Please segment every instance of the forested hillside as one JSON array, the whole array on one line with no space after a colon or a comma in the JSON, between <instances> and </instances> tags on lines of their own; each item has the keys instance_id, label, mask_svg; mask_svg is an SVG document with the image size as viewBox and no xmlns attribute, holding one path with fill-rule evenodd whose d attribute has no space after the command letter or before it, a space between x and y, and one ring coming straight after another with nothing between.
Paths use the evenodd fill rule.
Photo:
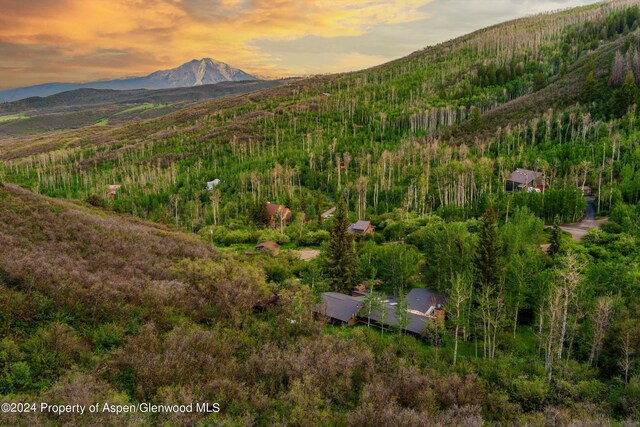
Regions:
<instances>
[{"instance_id":1,"label":"forested hillside","mask_svg":"<svg viewBox=\"0 0 640 427\"><path fill-rule=\"evenodd\" d=\"M354 73L311 77L247 94L200 103L153 119L0 141L0 278L0 392L6 401L35 396L60 400L181 403L200 400L222 402L221 414L106 417L99 422L260 425L477 425L483 422L510 425L632 424L640 422L640 135L637 107L640 81L640 8L637 1L618 0L504 23L424 50L390 63ZM359 284L366 286L369 309L390 294L400 300L413 288L428 288L447 295L445 323L436 322L419 338L393 327L327 325L312 315L323 291L350 293ZM518 168L543 176L543 185L514 188L512 174ZM590 230L572 240L559 226L582 221L586 212ZM358 219L372 224L360 237L351 227ZM269 242L280 251L264 255L255 244ZM55 418L33 414L30 422L54 422ZM308 250L319 252L317 259L300 260ZM10 414L3 419L11 424L25 421Z\"/></svg>"}]
</instances>

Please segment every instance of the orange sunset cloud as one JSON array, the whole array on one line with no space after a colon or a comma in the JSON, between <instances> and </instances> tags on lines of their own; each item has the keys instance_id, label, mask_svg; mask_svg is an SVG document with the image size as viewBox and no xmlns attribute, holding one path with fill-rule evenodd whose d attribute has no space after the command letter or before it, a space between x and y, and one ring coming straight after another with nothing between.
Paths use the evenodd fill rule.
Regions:
<instances>
[{"instance_id":1,"label":"orange sunset cloud","mask_svg":"<svg viewBox=\"0 0 640 427\"><path fill-rule=\"evenodd\" d=\"M0 89L52 81L84 81L146 74L161 68L170 68L194 58L211 57L258 75L280 76L308 72L309 66L282 65L279 57L259 47L258 41L288 41L310 36L327 38L360 36L374 26L382 24L394 25L424 19L427 15L420 9L432 0L354 0L339 2L328 0L305 1L288 0L86 0L32 1L0 0ZM345 53L333 64L317 64L316 72L338 71L340 67L356 68L372 65L384 58L356 53Z\"/></svg>"}]
</instances>

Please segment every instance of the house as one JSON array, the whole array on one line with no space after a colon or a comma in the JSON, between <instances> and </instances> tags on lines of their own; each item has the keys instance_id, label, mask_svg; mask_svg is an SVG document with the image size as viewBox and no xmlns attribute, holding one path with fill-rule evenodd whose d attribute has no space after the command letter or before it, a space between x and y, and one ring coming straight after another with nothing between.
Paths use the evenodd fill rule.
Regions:
<instances>
[{"instance_id":1,"label":"house","mask_svg":"<svg viewBox=\"0 0 640 427\"><path fill-rule=\"evenodd\" d=\"M255 248L256 251L261 253L265 253L269 255L274 256L278 255L280 249L280 245L273 241L269 241L258 244Z\"/></svg>"},{"instance_id":2,"label":"house","mask_svg":"<svg viewBox=\"0 0 640 427\"><path fill-rule=\"evenodd\" d=\"M429 323L433 321L444 321L445 317L444 304L446 300L446 296L439 294L427 289L412 289L404 298L407 307L406 324L401 326L402 322L398 310L399 305L397 299L393 297L389 297L382 303L382 307L375 308L369 312L365 309L359 313L359 317L362 322L372 323L377 327L399 329L404 328L404 331L420 336L423 336Z\"/></svg>"},{"instance_id":3,"label":"house","mask_svg":"<svg viewBox=\"0 0 640 427\"><path fill-rule=\"evenodd\" d=\"M283 205L268 203L267 206L267 210L269 218L270 225L274 228L282 224L287 224L291 221L292 213L290 209Z\"/></svg>"},{"instance_id":4,"label":"house","mask_svg":"<svg viewBox=\"0 0 640 427\"><path fill-rule=\"evenodd\" d=\"M220 183L220 179L215 179L206 183L206 189L209 191L213 191Z\"/></svg>"},{"instance_id":5,"label":"house","mask_svg":"<svg viewBox=\"0 0 640 427\"><path fill-rule=\"evenodd\" d=\"M582 186L578 187L582 192L584 196L591 196L592 194L592 189L588 186Z\"/></svg>"},{"instance_id":6,"label":"house","mask_svg":"<svg viewBox=\"0 0 640 427\"><path fill-rule=\"evenodd\" d=\"M333 292L322 293L322 303L314 308L314 312L321 315L331 323L353 325L357 321L385 329L400 329L419 336L423 336L429 323L435 321L444 321L445 317L444 303L447 297L427 289L413 289L405 296L406 310L406 320L402 318L398 310L399 302L396 297L386 297L383 301L379 301L375 304L368 305L366 296L363 292L357 291L351 296ZM407 320L405 325L402 321Z\"/></svg>"},{"instance_id":7,"label":"house","mask_svg":"<svg viewBox=\"0 0 640 427\"><path fill-rule=\"evenodd\" d=\"M361 318L363 322L367 322L370 320L373 325L385 329L393 328L399 330L401 329L401 320L399 319L399 315L397 302L386 302L383 309L377 308L373 309L370 314L362 313ZM429 318L408 312L406 320L407 322L403 330L419 336L424 335Z\"/></svg>"},{"instance_id":8,"label":"house","mask_svg":"<svg viewBox=\"0 0 640 427\"><path fill-rule=\"evenodd\" d=\"M544 174L539 172L519 168L510 175L506 182L506 191L511 192L524 190L531 191L541 191L547 186L546 182L546 178Z\"/></svg>"},{"instance_id":9,"label":"house","mask_svg":"<svg viewBox=\"0 0 640 427\"><path fill-rule=\"evenodd\" d=\"M108 185L108 189L107 194L108 199L111 200L115 198L117 194L121 187L121 185L114 184L116 185Z\"/></svg>"},{"instance_id":10,"label":"house","mask_svg":"<svg viewBox=\"0 0 640 427\"><path fill-rule=\"evenodd\" d=\"M368 221L360 220L353 224L348 228L349 232L353 234L357 234L361 236L371 235L375 231L375 227Z\"/></svg>"},{"instance_id":11,"label":"house","mask_svg":"<svg viewBox=\"0 0 640 427\"><path fill-rule=\"evenodd\" d=\"M314 313L332 323L339 324L354 325L358 320L357 315L361 308L364 300L364 297L354 297L334 292L327 292L322 294L322 302L313 308Z\"/></svg>"},{"instance_id":12,"label":"house","mask_svg":"<svg viewBox=\"0 0 640 427\"><path fill-rule=\"evenodd\" d=\"M334 216L334 212L336 211L336 207L334 207L330 209L321 214L321 218L324 220L331 218Z\"/></svg>"}]
</instances>

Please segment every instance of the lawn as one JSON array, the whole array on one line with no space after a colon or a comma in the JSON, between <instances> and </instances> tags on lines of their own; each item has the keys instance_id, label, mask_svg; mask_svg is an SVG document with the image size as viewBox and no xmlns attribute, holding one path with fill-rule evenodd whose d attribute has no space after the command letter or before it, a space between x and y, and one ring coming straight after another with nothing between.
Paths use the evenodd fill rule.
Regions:
<instances>
[{"instance_id":1,"label":"lawn","mask_svg":"<svg viewBox=\"0 0 640 427\"><path fill-rule=\"evenodd\" d=\"M114 115L119 115L123 114L137 111L141 111L151 109L156 109L168 107L171 104L159 104L145 103L143 104L134 106L119 112Z\"/></svg>"},{"instance_id":2,"label":"lawn","mask_svg":"<svg viewBox=\"0 0 640 427\"><path fill-rule=\"evenodd\" d=\"M10 114L12 115L8 115L0 116L0 123L3 123L11 121L27 119L30 117L23 114Z\"/></svg>"}]
</instances>

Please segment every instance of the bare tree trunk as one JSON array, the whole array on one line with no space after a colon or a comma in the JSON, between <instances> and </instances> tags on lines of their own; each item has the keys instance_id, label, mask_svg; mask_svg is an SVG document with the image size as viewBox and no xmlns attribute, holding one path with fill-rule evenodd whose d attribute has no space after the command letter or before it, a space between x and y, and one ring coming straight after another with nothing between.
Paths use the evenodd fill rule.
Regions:
<instances>
[{"instance_id":1,"label":"bare tree trunk","mask_svg":"<svg viewBox=\"0 0 640 427\"><path fill-rule=\"evenodd\" d=\"M595 327L592 345L588 363L592 367L597 361L606 333L611 317L613 306L613 300L610 296L599 297L596 303L594 323L595 323Z\"/></svg>"}]
</instances>

